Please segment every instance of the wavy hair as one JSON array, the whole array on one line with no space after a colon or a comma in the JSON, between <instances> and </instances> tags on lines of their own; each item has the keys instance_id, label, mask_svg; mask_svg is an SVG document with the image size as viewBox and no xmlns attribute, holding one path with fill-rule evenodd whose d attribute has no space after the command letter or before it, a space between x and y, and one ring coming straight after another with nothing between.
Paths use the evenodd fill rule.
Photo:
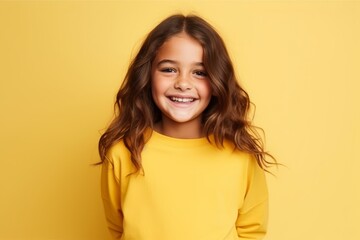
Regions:
<instances>
[{"instance_id":1,"label":"wavy hair","mask_svg":"<svg viewBox=\"0 0 360 240\"><path fill-rule=\"evenodd\" d=\"M101 160L104 161L108 151L114 143L123 140L131 155L131 160L138 171L142 168L141 159L141 153L147 140L146 131L153 128L154 124L161 120L161 113L153 101L151 93L151 67L158 50L166 40L175 35L184 32L198 41L203 46L203 63L209 78L213 95L208 107L204 111L202 120L205 134L208 140L213 136L216 146L221 148L225 140L231 141L237 149L250 153L255 157L259 166L265 170L269 166L276 163L275 158L265 151L262 139L248 117L251 103L248 94L239 84L236 78L234 68L224 43L222 39L212 26L200 17L193 15L172 15L164 20L148 34L139 51L131 63L120 89L117 94L115 105L115 117L105 132L100 138L98 148Z\"/></svg>"}]
</instances>

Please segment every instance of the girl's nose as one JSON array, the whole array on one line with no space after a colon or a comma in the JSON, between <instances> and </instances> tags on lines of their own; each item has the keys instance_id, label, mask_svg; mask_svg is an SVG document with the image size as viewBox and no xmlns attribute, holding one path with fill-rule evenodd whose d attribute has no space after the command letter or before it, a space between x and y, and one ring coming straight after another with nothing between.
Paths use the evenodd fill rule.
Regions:
<instances>
[{"instance_id":1,"label":"girl's nose","mask_svg":"<svg viewBox=\"0 0 360 240\"><path fill-rule=\"evenodd\" d=\"M177 89L183 91L184 91L192 89L192 86L190 81L189 80L189 76L185 76L184 74L180 74L177 78L174 85L175 89Z\"/></svg>"}]
</instances>

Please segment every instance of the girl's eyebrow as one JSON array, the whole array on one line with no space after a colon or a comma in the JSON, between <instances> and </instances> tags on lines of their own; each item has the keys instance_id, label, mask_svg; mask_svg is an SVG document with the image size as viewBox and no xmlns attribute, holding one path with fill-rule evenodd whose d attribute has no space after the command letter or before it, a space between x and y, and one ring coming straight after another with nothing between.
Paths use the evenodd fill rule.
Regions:
<instances>
[{"instance_id":1,"label":"girl's eyebrow","mask_svg":"<svg viewBox=\"0 0 360 240\"><path fill-rule=\"evenodd\" d=\"M179 63L178 61L168 59L164 59L162 60L157 63L157 66L159 66L166 63L175 64L175 65ZM194 65L198 66L202 66L202 67L205 65L201 62L195 62Z\"/></svg>"},{"instance_id":2,"label":"girl's eyebrow","mask_svg":"<svg viewBox=\"0 0 360 240\"><path fill-rule=\"evenodd\" d=\"M172 64L176 64L179 62L172 60L168 59L164 59L160 61L157 63L158 66L162 64L168 63Z\"/></svg>"}]
</instances>

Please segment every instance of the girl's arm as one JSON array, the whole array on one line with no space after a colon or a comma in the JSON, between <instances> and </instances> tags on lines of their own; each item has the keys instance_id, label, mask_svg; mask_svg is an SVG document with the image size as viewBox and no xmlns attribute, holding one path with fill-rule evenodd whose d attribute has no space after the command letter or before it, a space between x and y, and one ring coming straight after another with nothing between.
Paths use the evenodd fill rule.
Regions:
<instances>
[{"instance_id":1,"label":"girl's arm","mask_svg":"<svg viewBox=\"0 0 360 240\"><path fill-rule=\"evenodd\" d=\"M243 213L239 212L237 223L236 222L239 239L243 240L254 239L258 240L263 239L266 233L267 229L268 204L267 201L265 201L254 207L247 212Z\"/></svg>"},{"instance_id":2,"label":"girl's arm","mask_svg":"<svg viewBox=\"0 0 360 240\"><path fill-rule=\"evenodd\" d=\"M267 230L268 212L268 193L264 171L260 168L255 160L249 163L249 168L247 180L248 180L246 193L243 205L241 209L239 209L238 216L236 223L237 232L238 232L239 239L243 240L254 239L258 240L263 239L265 235Z\"/></svg>"},{"instance_id":3,"label":"girl's arm","mask_svg":"<svg viewBox=\"0 0 360 240\"><path fill-rule=\"evenodd\" d=\"M118 176L116 176L114 169L114 164L108 160L105 160L102 165L101 184L101 194L104 206L105 214L109 230L114 239L120 239L122 235L123 229L122 225L123 221L123 218L120 203L120 182Z\"/></svg>"}]
</instances>

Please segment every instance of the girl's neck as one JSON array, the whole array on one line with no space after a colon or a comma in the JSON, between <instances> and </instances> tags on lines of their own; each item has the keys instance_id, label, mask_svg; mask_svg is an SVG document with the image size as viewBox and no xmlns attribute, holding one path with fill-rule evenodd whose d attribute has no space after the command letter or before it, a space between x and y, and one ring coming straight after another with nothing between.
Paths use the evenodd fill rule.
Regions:
<instances>
[{"instance_id":1,"label":"girl's neck","mask_svg":"<svg viewBox=\"0 0 360 240\"><path fill-rule=\"evenodd\" d=\"M201 126L197 124L189 123L175 123L160 121L154 125L154 130L161 134L171 137L175 138L188 139L202 138L206 134L204 134Z\"/></svg>"}]
</instances>

